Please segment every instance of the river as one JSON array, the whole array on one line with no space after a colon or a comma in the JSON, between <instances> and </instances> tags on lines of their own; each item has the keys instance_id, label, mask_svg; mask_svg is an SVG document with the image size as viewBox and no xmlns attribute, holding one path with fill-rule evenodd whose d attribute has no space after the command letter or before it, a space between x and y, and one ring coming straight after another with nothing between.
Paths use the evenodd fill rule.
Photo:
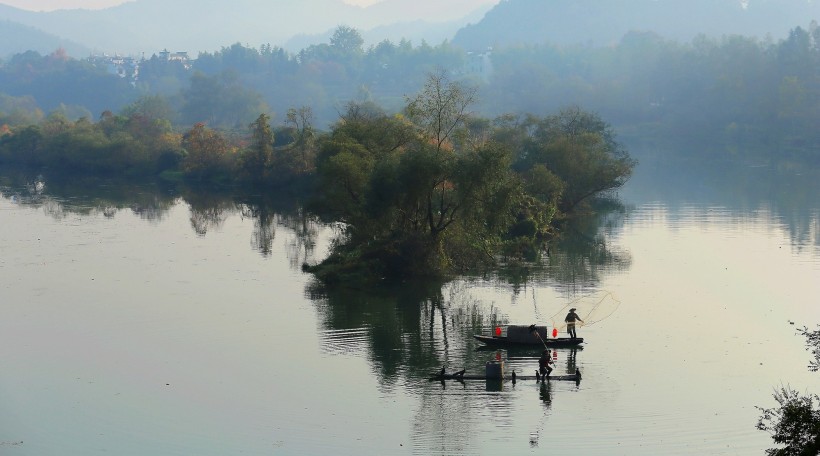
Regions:
<instances>
[{"instance_id":1,"label":"river","mask_svg":"<svg viewBox=\"0 0 820 456\"><path fill-rule=\"evenodd\" d=\"M188 455L419 454L738 455L761 454L772 445L769 435L755 428L761 407L774 407L773 390L786 385L801 392L820 392L820 374L808 372L809 354L795 328L820 324L820 193L815 181L796 172L747 167L733 172L717 169L694 176L673 166L641 164L611 211L554 245L542 267L460 279L443 284L411 284L374 290L325 290L300 270L303 262L318 262L328 251L334 230L292 204L183 192L154 185L57 179L18 172L0 173L0 354L0 455ZM582 369L581 383L520 381L496 387L479 381L430 383L426 376L442 367L480 372L486 361L500 359L521 375L535 371L538 353L482 350L471 334L491 331L496 323L543 323L570 303L593 299L605 295L615 303L608 317L578 330L586 342L581 350L556 350L556 374Z\"/></svg>"}]
</instances>

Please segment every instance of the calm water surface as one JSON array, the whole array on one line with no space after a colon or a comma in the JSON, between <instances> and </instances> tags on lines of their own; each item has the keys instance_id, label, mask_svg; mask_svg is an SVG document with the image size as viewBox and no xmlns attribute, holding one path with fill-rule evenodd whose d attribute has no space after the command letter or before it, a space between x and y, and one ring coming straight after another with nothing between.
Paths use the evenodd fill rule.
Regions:
<instances>
[{"instance_id":1,"label":"calm water surface","mask_svg":"<svg viewBox=\"0 0 820 456\"><path fill-rule=\"evenodd\" d=\"M654 455L658 454L735 455L761 454L772 444L768 435L755 429L759 406L772 407L772 390L784 384L803 392L820 392L820 376L805 369L810 358L795 327L820 323L820 211L813 188L778 193L717 178L687 179L644 165L620 197L626 206L581 229L583 234L554 246L543 268L447 283L378 290L324 290L298 269L303 261L316 262L326 254L334 230L292 207L270 209L238 199L182 195L149 186L118 187L96 182L85 187L16 176L0 180L0 335L0 455L68 455L513 454ZM483 382L429 383L424 377L442 367L480 371L486 361L498 358L521 374L537 369L537 353L479 350L472 333L490 330L494 322L541 323L574 300L603 293L614 295L621 304L608 318L579 330L587 342L582 350L557 352L558 374L579 367L585 376L580 384L553 381L546 388L531 381L489 389Z\"/></svg>"}]
</instances>

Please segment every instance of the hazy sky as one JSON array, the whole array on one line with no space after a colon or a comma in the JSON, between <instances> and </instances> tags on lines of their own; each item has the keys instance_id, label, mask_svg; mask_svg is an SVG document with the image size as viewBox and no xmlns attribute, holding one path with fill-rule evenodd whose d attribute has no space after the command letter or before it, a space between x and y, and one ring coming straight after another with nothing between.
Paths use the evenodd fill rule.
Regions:
<instances>
[{"instance_id":1,"label":"hazy sky","mask_svg":"<svg viewBox=\"0 0 820 456\"><path fill-rule=\"evenodd\" d=\"M58 9L74 9L78 8L93 9L98 9L118 5L132 0L0 0L0 4L8 5L23 9L35 11L48 11ZM375 3L381 0L344 0L346 3L364 6Z\"/></svg>"}]
</instances>

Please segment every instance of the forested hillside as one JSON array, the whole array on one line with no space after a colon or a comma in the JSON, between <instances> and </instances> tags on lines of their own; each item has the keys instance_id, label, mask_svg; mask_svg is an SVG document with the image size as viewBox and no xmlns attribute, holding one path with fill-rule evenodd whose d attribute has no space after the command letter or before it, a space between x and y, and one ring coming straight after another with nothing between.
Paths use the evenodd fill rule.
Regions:
<instances>
[{"instance_id":1,"label":"forested hillside","mask_svg":"<svg viewBox=\"0 0 820 456\"><path fill-rule=\"evenodd\" d=\"M802 0L599 0L503 0L486 14L482 20L459 31L453 39L453 43L466 49L479 50L517 45L576 45L581 44L599 46L616 44L625 33L652 31L668 39L689 41L701 34L715 38L725 35L742 35L762 39L768 36L781 37L797 24L807 24L812 20L820 20L820 3Z\"/></svg>"},{"instance_id":2,"label":"forested hillside","mask_svg":"<svg viewBox=\"0 0 820 456\"><path fill-rule=\"evenodd\" d=\"M182 129L203 121L213 128L241 130L261 113L268 113L276 125L284 124L289 109L310 107L314 125L323 130L338 120L348 102L374 102L389 112L399 112L407 95L419 90L428 74L440 70L478 89L474 112L491 118L507 113L531 113L542 117L572 104L601 115L631 144L647 145L659 150L682 149L689 155L758 160L774 155L792 160L818 161L820 98L820 30L814 24L793 28L784 38L764 40L736 35L719 38L699 37L688 42L673 41L651 32L630 32L614 46L559 46L550 44L507 47L476 55L446 43L435 46L386 41L366 48L358 30L339 26L327 43L309 46L295 54L275 46L250 47L237 43L188 61L172 60L156 54L139 62L138 74L115 75L97 61L72 59L60 51L45 55L34 52L17 55L0 64L0 86L6 101L0 108L0 123L12 128L56 110L73 120L83 116L96 120L104 110L117 112L141 96L159 96L168 107L167 119Z\"/></svg>"}]
</instances>

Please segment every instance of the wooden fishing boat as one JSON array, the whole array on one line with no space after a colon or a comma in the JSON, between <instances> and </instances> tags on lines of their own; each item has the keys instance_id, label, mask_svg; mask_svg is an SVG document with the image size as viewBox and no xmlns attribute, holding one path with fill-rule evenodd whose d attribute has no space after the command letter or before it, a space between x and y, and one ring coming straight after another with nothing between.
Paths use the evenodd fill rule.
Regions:
<instances>
[{"instance_id":1,"label":"wooden fishing boat","mask_svg":"<svg viewBox=\"0 0 820 456\"><path fill-rule=\"evenodd\" d=\"M583 338L574 338L564 337L552 338L548 337L547 327L532 325L528 326L522 325L508 325L501 334L493 335L474 335L475 338L489 346L505 348L537 348L546 346L550 348L572 347L576 347L585 341Z\"/></svg>"},{"instance_id":2,"label":"wooden fishing boat","mask_svg":"<svg viewBox=\"0 0 820 456\"><path fill-rule=\"evenodd\" d=\"M536 349L545 345L550 348L576 347L585 341L583 338L549 338L541 340L529 341L511 340L506 336L494 336L474 335L474 338L484 343L489 346L504 348L532 348Z\"/></svg>"}]
</instances>

